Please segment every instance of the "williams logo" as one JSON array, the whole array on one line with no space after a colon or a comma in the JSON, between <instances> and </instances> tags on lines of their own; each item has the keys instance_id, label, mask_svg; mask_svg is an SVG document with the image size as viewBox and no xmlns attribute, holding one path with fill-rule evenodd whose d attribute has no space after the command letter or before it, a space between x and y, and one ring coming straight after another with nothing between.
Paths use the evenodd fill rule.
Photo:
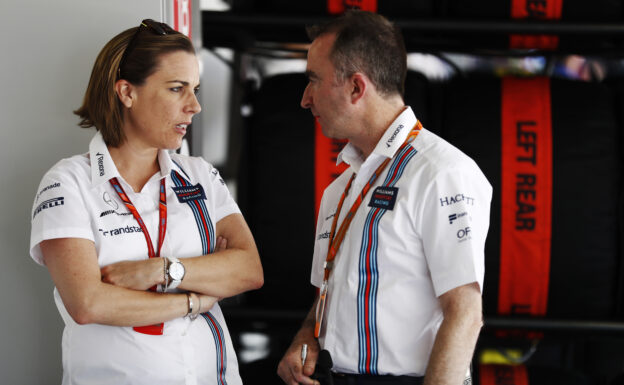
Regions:
<instances>
[{"instance_id":1,"label":"williams logo","mask_svg":"<svg viewBox=\"0 0 624 385\"><path fill-rule=\"evenodd\" d=\"M172 187L180 203L186 203L191 201L200 200L206 200L206 196L202 186L199 183L193 186L182 186Z\"/></svg>"},{"instance_id":2,"label":"williams logo","mask_svg":"<svg viewBox=\"0 0 624 385\"><path fill-rule=\"evenodd\" d=\"M394 141L396 137L404 127L403 125L399 125L395 130L389 139L388 139L386 143L387 147L390 147L391 145Z\"/></svg>"},{"instance_id":3,"label":"williams logo","mask_svg":"<svg viewBox=\"0 0 624 385\"><path fill-rule=\"evenodd\" d=\"M369 207L372 207L389 210L393 210L397 198L398 192L398 187L393 187L381 186L376 188L372 195L371 199L369 203Z\"/></svg>"},{"instance_id":4,"label":"williams logo","mask_svg":"<svg viewBox=\"0 0 624 385\"><path fill-rule=\"evenodd\" d=\"M104 160L104 155L98 152L99 153L96 153L98 167L99 173L100 176L104 176L105 173L104 168L103 162Z\"/></svg>"},{"instance_id":5,"label":"williams logo","mask_svg":"<svg viewBox=\"0 0 624 385\"><path fill-rule=\"evenodd\" d=\"M56 197L58 198L53 198L45 201L40 204L40 205L36 207L33 213L33 218L40 212L45 209L46 209L58 206L64 205L64 197Z\"/></svg>"}]
</instances>

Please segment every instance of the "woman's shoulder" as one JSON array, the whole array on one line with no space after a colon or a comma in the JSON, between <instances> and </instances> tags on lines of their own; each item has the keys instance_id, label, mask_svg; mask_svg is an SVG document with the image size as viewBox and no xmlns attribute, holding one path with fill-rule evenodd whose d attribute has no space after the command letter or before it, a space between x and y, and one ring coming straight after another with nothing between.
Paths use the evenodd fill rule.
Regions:
<instances>
[{"instance_id":1,"label":"woman's shoulder","mask_svg":"<svg viewBox=\"0 0 624 385\"><path fill-rule=\"evenodd\" d=\"M170 155L172 160L185 174L193 179L196 178L200 178L208 174L218 174L216 168L201 157L195 156L189 156L175 153Z\"/></svg>"},{"instance_id":2,"label":"woman's shoulder","mask_svg":"<svg viewBox=\"0 0 624 385\"><path fill-rule=\"evenodd\" d=\"M85 153L62 159L55 164L45 173L44 178L54 177L61 178L75 178L80 179L85 177L90 178L90 162L88 154Z\"/></svg>"},{"instance_id":3,"label":"woman's shoulder","mask_svg":"<svg viewBox=\"0 0 624 385\"><path fill-rule=\"evenodd\" d=\"M82 154L63 159L54 164L42 177L38 187L35 202L49 198L53 198L59 195L59 191L63 192L80 190L84 185L90 181L90 166L87 154Z\"/></svg>"}]
</instances>

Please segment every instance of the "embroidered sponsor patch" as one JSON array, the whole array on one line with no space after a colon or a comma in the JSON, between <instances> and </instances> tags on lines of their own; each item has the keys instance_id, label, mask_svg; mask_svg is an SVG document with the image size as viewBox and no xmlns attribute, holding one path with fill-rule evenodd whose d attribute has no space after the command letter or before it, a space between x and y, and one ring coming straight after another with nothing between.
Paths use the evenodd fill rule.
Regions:
<instances>
[{"instance_id":1,"label":"embroidered sponsor patch","mask_svg":"<svg viewBox=\"0 0 624 385\"><path fill-rule=\"evenodd\" d=\"M440 197L439 199L441 207L448 206L452 205L459 202L465 202L466 205L470 205L473 206L475 201L475 199L466 195L462 193L461 193L453 195Z\"/></svg>"},{"instance_id":2,"label":"embroidered sponsor patch","mask_svg":"<svg viewBox=\"0 0 624 385\"><path fill-rule=\"evenodd\" d=\"M471 228L469 227L464 227L466 228L461 228L457 231L456 235L459 243L472 239L471 234Z\"/></svg>"},{"instance_id":3,"label":"embroidered sponsor patch","mask_svg":"<svg viewBox=\"0 0 624 385\"><path fill-rule=\"evenodd\" d=\"M130 212L121 213L114 210L105 210L107 211L103 211L100 215L100 217L103 217L111 214L115 214L119 216L132 215L132 213Z\"/></svg>"},{"instance_id":4,"label":"embroidered sponsor patch","mask_svg":"<svg viewBox=\"0 0 624 385\"><path fill-rule=\"evenodd\" d=\"M104 192L103 195L103 201L110 206L115 210L117 210L119 207L118 203L110 197L109 193L108 192Z\"/></svg>"},{"instance_id":5,"label":"embroidered sponsor patch","mask_svg":"<svg viewBox=\"0 0 624 385\"><path fill-rule=\"evenodd\" d=\"M57 188L61 186L61 184L60 182L56 182L43 188L37 195L36 200L38 201L41 195L42 194L47 191L52 189Z\"/></svg>"},{"instance_id":6,"label":"embroidered sponsor patch","mask_svg":"<svg viewBox=\"0 0 624 385\"><path fill-rule=\"evenodd\" d=\"M463 212L461 213L455 213L448 216L448 217L450 224L453 224L453 222L460 218L461 218L465 216L469 214L467 212Z\"/></svg>"},{"instance_id":7,"label":"embroidered sponsor patch","mask_svg":"<svg viewBox=\"0 0 624 385\"><path fill-rule=\"evenodd\" d=\"M188 202L203 199L205 201L206 197L202 186L199 183L193 186L186 186L172 187L180 203L186 203Z\"/></svg>"},{"instance_id":8,"label":"embroidered sponsor patch","mask_svg":"<svg viewBox=\"0 0 624 385\"><path fill-rule=\"evenodd\" d=\"M56 197L58 198L53 198L45 201L40 204L40 205L36 207L33 213L33 218L40 212L45 209L46 209L62 205L64 205L64 197Z\"/></svg>"},{"instance_id":9,"label":"embroidered sponsor patch","mask_svg":"<svg viewBox=\"0 0 624 385\"><path fill-rule=\"evenodd\" d=\"M377 187L374 191L368 206L373 207L389 210L393 210L396 200L398 193L398 187L385 187Z\"/></svg>"},{"instance_id":10,"label":"embroidered sponsor patch","mask_svg":"<svg viewBox=\"0 0 624 385\"><path fill-rule=\"evenodd\" d=\"M325 239L329 239L330 237L330 232L328 231L324 231L326 232L317 235L317 240Z\"/></svg>"},{"instance_id":11,"label":"embroidered sponsor patch","mask_svg":"<svg viewBox=\"0 0 624 385\"><path fill-rule=\"evenodd\" d=\"M141 228L137 226L133 225L132 226L128 225L128 226L110 229L111 230L106 230L98 229L104 237L105 236L115 236L124 234L141 233L143 232Z\"/></svg>"}]
</instances>

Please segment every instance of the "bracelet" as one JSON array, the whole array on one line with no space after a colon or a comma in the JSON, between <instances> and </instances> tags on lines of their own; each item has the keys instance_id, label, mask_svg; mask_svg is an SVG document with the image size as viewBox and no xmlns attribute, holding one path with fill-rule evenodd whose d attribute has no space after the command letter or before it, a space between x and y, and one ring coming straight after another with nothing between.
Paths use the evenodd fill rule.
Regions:
<instances>
[{"instance_id":1,"label":"bracelet","mask_svg":"<svg viewBox=\"0 0 624 385\"><path fill-rule=\"evenodd\" d=\"M190 291L186 293L187 297L187 304L188 302L187 312L185 316L190 316L192 313L194 309L194 305Z\"/></svg>"},{"instance_id":2,"label":"bracelet","mask_svg":"<svg viewBox=\"0 0 624 385\"><path fill-rule=\"evenodd\" d=\"M162 257L163 261L163 267L164 283L162 287L162 291L163 293L166 292L169 285L169 276L167 272L168 258L166 257Z\"/></svg>"},{"instance_id":3,"label":"bracelet","mask_svg":"<svg viewBox=\"0 0 624 385\"><path fill-rule=\"evenodd\" d=\"M200 311L201 305L201 297L197 296L198 301L198 305L195 309L194 304L192 297L192 293L191 292L187 292L188 307L188 311L186 315L191 321L195 320L198 316Z\"/></svg>"}]
</instances>

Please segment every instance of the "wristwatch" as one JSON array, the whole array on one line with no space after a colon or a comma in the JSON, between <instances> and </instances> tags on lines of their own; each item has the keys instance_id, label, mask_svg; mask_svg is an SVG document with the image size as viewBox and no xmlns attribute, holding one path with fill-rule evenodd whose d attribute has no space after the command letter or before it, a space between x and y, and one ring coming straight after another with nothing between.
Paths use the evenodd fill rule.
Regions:
<instances>
[{"instance_id":1,"label":"wristwatch","mask_svg":"<svg viewBox=\"0 0 624 385\"><path fill-rule=\"evenodd\" d=\"M167 257L167 263L166 274L168 282L166 286L166 290L174 289L178 287L185 275L185 269L184 265L180 262L178 258L172 257Z\"/></svg>"}]
</instances>

